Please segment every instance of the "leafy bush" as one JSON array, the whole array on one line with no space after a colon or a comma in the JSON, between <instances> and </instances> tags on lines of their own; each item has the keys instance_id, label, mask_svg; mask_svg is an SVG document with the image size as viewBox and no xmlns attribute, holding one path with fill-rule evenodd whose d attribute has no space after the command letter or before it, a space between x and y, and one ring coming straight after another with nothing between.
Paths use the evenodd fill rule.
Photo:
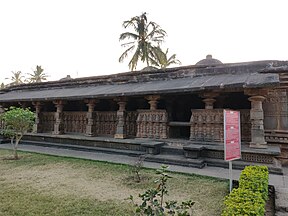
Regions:
<instances>
[{"instance_id":1,"label":"leafy bush","mask_svg":"<svg viewBox=\"0 0 288 216\"><path fill-rule=\"evenodd\" d=\"M223 212L221 216L244 216L242 215L257 216L264 215L265 211L265 202L262 198L260 193L258 192L253 192L247 189L239 188L237 189L233 189L229 196L226 197L224 203L226 207Z\"/></svg>"},{"instance_id":2,"label":"leafy bush","mask_svg":"<svg viewBox=\"0 0 288 216\"><path fill-rule=\"evenodd\" d=\"M239 180L239 186L240 188L244 188L250 190L254 192L259 192L262 194L262 198L266 201L267 201L268 197L269 174L267 166L247 166L241 173Z\"/></svg>"},{"instance_id":3,"label":"leafy bush","mask_svg":"<svg viewBox=\"0 0 288 216\"><path fill-rule=\"evenodd\" d=\"M227 196L224 201L225 207L223 211L222 216L235 216L239 215L264 216L265 210L265 203L268 198L268 190L269 174L267 166L246 166L244 170L241 173L239 181L239 189L233 189L231 193Z\"/></svg>"}]
</instances>

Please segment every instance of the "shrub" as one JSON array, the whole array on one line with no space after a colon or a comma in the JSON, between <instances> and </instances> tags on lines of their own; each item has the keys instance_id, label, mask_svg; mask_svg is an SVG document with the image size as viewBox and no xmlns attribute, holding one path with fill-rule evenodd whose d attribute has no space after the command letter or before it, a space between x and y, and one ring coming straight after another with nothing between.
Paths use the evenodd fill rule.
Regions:
<instances>
[{"instance_id":1,"label":"shrub","mask_svg":"<svg viewBox=\"0 0 288 216\"><path fill-rule=\"evenodd\" d=\"M260 193L258 192L255 193L247 189L239 188L237 189L233 189L229 196L226 197L224 203L226 207L223 212L221 216L241 216L246 215L253 216L257 216L264 215L265 211L265 202L262 198Z\"/></svg>"},{"instance_id":2,"label":"shrub","mask_svg":"<svg viewBox=\"0 0 288 216\"><path fill-rule=\"evenodd\" d=\"M225 206L223 211L222 216L235 216L239 215L264 216L265 210L265 203L268 198L268 187L269 177L268 168L265 166L246 166L244 170L241 173L239 181L239 189L233 189L231 193L226 197L224 202Z\"/></svg>"},{"instance_id":3,"label":"shrub","mask_svg":"<svg viewBox=\"0 0 288 216\"><path fill-rule=\"evenodd\" d=\"M244 188L250 190L254 192L259 192L262 194L262 198L266 201L267 201L268 197L269 174L267 166L247 166L241 173L239 180L239 186L240 188Z\"/></svg>"}]
</instances>

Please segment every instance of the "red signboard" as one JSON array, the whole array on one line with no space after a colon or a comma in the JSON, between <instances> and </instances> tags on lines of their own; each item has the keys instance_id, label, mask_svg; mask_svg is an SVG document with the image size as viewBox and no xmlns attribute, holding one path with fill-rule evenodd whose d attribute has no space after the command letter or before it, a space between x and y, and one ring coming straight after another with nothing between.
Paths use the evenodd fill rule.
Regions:
<instances>
[{"instance_id":1,"label":"red signboard","mask_svg":"<svg viewBox=\"0 0 288 216\"><path fill-rule=\"evenodd\" d=\"M225 161L229 161L242 158L241 157L241 139L240 116L240 112L238 111L228 110L224 110L224 139L225 157Z\"/></svg>"}]
</instances>

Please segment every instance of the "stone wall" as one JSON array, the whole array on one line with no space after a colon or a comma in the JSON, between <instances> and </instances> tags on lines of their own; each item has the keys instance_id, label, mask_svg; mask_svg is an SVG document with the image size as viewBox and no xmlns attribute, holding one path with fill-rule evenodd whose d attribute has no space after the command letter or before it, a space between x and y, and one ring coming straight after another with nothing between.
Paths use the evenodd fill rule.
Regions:
<instances>
[{"instance_id":1,"label":"stone wall","mask_svg":"<svg viewBox=\"0 0 288 216\"><path fill-rule=\"evenodd\" d=\"M276 89L272 90L269 90L269 91L263 104L264 116L264 126L266 130L287 130L288 128L288 121L287 94L286 89Z\"/></svg>"}]
</instances>

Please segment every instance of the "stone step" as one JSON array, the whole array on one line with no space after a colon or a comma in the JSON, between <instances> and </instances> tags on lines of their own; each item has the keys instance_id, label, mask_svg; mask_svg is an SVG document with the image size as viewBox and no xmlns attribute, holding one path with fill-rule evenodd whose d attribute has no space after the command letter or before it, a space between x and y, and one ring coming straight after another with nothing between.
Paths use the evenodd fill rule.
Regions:
<instances>
[{"instance_id":1,"label":"stone step","mask_svg":"<svg viewBox=\"0 0 288 216\"><path fill-rule=\"evenodd\" d=\"M184 156L176 155L165 155L159 154L161 155L146 155L145 160L146 161L155 162L165 164L177 165L191 167L199 168L203 168L206 164L205 165L205 160L201 159L193 159L185 158Z\"/></svg>"},{"instance_id":2,"label":"stone step","mask_svg":"<svg viewBox=\"0 0 288 216\"><path fill-rule=\"evenodd\" d=\"M162 146L160 150L160 154L167 155L184 155L183 148L184 147L178 147L166 145Z\"/></svg>"},{"instance_id":3,"label":"stone step","mask_svg":"<svg viewBox=\"0 0 288 216\"><path fill-rule=\"evenodd\" d=\"M65 149L69 149L81 151L89 151L93 152L94 151L112 154L128 155L129 156L138 157L142 155L145 155L145 161L156 162L165 164L169 164L186 166L199 168L203 168L205 165L205 161L202 159L193 159L185 158L183 154L176 154L172 155L172 151L171 154L161 154L155 155L149 154L145 154L145 152L128 150L119 149L105 148L98 147L84 146L72 144L59 144L47 142L31 141L22 141L21 144L26 145L24 144L31 145L36 145L46 147L53 147ZM174 147L168 148L170 147L164 149L168 150L173 151Z\"/></svg>"},{"instance_id":4,"label":"stone step","mask_svg":"<svg viewBox=\"0 0 288 216\"><path fill-rule=\"evenodd\" d=\"M145 154L145 152L129 150L120 149L106 148L98 147L86 146L71 144L60 144L47 142L31 141L22 141L21 144L33 145L37 145L45 147L53 147L65 149L69 149L81 151L101 152L111 154L116 154L132 156L139 156Z\"/></svg>"}]
</instances>

